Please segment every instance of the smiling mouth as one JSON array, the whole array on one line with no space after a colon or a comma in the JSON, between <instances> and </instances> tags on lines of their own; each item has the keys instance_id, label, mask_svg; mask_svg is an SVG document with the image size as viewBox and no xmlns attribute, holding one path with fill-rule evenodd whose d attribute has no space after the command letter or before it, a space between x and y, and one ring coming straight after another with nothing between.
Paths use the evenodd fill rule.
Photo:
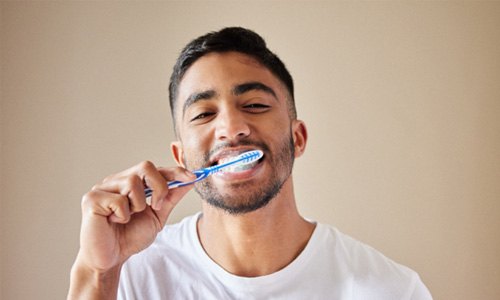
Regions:
<instances>
[{"instance_id":1,"label":"smiling mouth","mask_svg":"<svg viewBox=\"0 0 500 300\"><path fill-rule=\"evenodd\" d=\"M234 173L243 172L251 169L258 165L260 163L261 163L264 158L265 157L261 157L260 159L252 162L248 162L236 163L236 164L225 167L224 167L218 172L219 174L224 173ZM221 157L221 158L214 162L213 162L211 166L214 166L224 164L232 160L236 157L242 153L235 153L237 152Z\"/></svg>"}]
</instances>

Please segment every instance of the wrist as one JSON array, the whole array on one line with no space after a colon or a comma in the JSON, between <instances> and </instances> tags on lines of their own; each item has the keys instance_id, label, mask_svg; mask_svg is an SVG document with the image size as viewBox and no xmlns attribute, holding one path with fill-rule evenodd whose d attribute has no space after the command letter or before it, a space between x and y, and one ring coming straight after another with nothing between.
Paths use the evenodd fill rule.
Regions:
<instances>
[{"instance_id":1,"label":"wrist","mask_svg":"<svg viewBox=\"0 0 500 300\"><path fill-rule=\"evenodd\" d=\"M121 264L110 269L104 270L93 268L84 263L77 258L71 270L70 283L70 287L68 295L68 299L116 299L121 267Z\"/></svg>"}]
</instances>

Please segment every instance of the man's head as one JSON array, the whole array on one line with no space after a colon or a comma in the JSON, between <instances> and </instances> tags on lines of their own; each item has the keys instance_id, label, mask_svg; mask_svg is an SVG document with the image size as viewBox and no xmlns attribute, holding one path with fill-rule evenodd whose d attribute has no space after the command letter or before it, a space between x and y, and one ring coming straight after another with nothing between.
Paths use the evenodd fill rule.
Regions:
<instances>
[{"instance_id":1,"label":"man's head","mask_svg":"<svg viewBox=\"0 0 500 300\"><path fill-rule=\"evenodd\" d=\"M294 87L292 77L281 60L272 52L268 49L266 43L263 38L253 31L239 27L228 27L216 32L211 32L193 40L183 49L175 65L170 79L169 90L169 98L171 111L174 122L174 127L176 127L176 105L179 85L184 75L193 63L203 56L213 52L221 53L234 51L242 53L252 57L272 72L285 86L288 92L288 100L290 119L296 119L297 115L294 100Z\"/></svg>"},{"instance_id":2,"label":"man's head","mask_svg":"<svg viewBox=\"0 0 500 300\"><path fill-rule=\"evenodd\" d=\"M196 40L187 46L175 67L171 87L171 101L178 140L172 143L172 151L175 159L179 165L191 170L215 165L249 150L259 149L264 152L264 157L255 164L248 165L241 169L226 170L196 184L195 189L208 204L234 214L250 212L261 208L279 195L290 195L292 190L291 175L294 158L301 155L305 148L307 137L305 124L296 118L293 102L293 89L291 78L281 61L265 47L264 41L254 33L238 27L207 35L219 36L215 38L205 36ZM218 49L209 51L205 49Z\"/></svg>"}]
</instances>

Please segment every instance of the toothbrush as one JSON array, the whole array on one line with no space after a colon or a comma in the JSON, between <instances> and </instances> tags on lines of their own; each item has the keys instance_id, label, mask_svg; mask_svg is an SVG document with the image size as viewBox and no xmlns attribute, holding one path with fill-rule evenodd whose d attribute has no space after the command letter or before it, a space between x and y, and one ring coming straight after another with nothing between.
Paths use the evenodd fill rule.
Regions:
<instances>
[{"instance_id":1,"label":"toothbrush","mask_svg":"<svg viewBox=\"0 0 500 300\"><path fill-rule=\"evenodd\" d=\"M197 178L194 180L185 182L179 181L172 181L168 182L169 189L171 189L184 186L189 185L202 180L215 173L222 171L227 168L231 166L244 165L254 162L263 157L263 152L260 150L251 150L243 153L224 163L201 169L193 171ZM150 197L153 191L149 188L145 188L145 193L146 197Z\"/></svg>"}]
</instances>

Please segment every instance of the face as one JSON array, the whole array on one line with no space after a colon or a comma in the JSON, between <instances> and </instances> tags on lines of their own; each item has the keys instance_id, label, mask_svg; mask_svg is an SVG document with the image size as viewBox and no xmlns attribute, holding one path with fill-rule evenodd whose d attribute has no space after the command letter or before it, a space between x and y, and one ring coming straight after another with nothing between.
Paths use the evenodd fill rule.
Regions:
<instances>
[{"instance_id":1,"label":"face","mask_svg":"<svg viewBox=\"0 0 500 300\"><path fill-rule=\"evenodd\" d=\"M290 119L286 88L269 70L247 55L234 52L226 53L210 53L197 60L186 72L179 86L175 117L179 141L172 143L172 150L175 158L179 164L191 170L213 165L249 150L258 149L264 151L264 157L255 164L248 165L243 168L218 173L196 184L195 188L202 198L210 204L233 214L249 212L263 207L279 193L286 182L290 179L294 158L304 152L307 136L305 126L302 121Z\"/></svg>"}]
</instances>

